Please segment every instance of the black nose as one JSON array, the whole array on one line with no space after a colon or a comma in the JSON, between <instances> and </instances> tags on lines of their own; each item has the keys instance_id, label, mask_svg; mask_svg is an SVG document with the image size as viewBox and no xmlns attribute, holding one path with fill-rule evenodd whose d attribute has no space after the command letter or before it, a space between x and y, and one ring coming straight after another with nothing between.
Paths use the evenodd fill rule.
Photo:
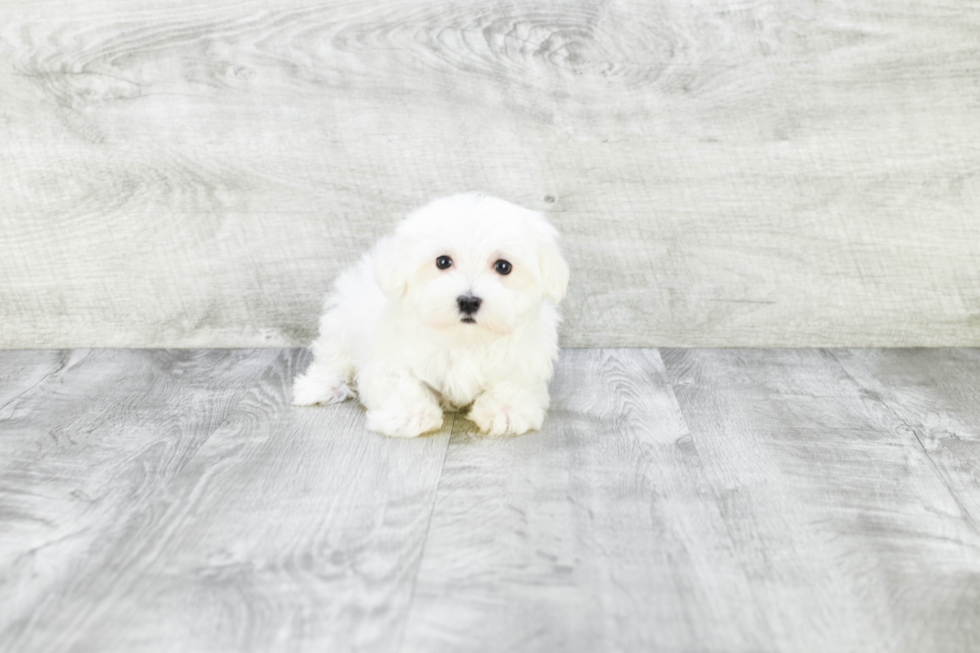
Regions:
<instances>
[{"instance_id":1,"label":"black nose","mask_svg":"<svg viewBox=\"0 0 980 653\"><path fill-rule=\"evenodd\" d=\"M474 296L458 296L457 302L460 312L466 315L471 315L477 312L482 302L482 299Z\"/></svg>"}]
</instances>

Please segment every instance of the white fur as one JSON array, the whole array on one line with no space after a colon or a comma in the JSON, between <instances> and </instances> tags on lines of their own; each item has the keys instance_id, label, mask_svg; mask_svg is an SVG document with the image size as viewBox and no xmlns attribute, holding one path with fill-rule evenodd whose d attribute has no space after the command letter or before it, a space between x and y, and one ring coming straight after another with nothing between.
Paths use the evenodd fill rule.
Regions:
<instances>
[{"instance_id":1,"label":"white fur","mask_svg":"<svg viewBox=\"0 0 980 653\"><path fill-rule=\"evenodd\" d=\"M557 328L560 321L557 305L565 295L569 271L558 247L558 234L541 214L492 197L471 192L437 200L407 215L397 228L337 279L321 316L319 338L310 346L315 360L294 383L295 405L332 404L357 395L367 409L367 428L390 436L413 437L442 427L444 409L470 408L467 416L483 431L492 435L517 435L540 427L549 403L548 384L558 352ZM471 323L465 323L456 298L470 294L483 300ZM513 264L511 274L501 275L493 267L500 258ZM453 266L441 271L435 263L439 256L450 256Z\"/></svg>"}]
</instances>

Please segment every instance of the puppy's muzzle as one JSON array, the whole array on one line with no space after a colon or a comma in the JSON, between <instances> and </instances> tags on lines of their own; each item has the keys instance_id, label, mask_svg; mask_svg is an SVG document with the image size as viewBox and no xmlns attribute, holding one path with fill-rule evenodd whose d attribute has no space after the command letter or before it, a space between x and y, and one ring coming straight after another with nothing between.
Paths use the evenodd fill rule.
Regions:
<instances>
[{"instance_id":1,"label":"puppy's muzzle","mask_svg":"<svg viewBox=\"0 0 980 653\"><path fill-rule=\"evenodd\" d=\"M460 312L465 316L462 321L465 322L472 322L476 321L472 317L479 309L482 302L481 298L470 296L461 296L457 297L457 304Z\"/></svg>"}]
</instances>

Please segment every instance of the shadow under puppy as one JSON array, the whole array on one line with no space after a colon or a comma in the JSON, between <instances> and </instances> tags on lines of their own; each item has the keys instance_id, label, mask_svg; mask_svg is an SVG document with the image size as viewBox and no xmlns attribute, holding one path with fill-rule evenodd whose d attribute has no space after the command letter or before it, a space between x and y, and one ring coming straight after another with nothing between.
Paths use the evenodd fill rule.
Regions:
<instances>
[{"instance_id":1,"label":"shadow under puppy","mask_svg":"<svg viewBox=\"0 0 980 653\"><path fill-rule=\"evenodd\" d=\"M325 303L317 340L310 346L315 360L294 382L294 405L330 404L357 395L367 410L367 428L390 436L413 437L442 427L444 411L470 407L467 415L483 432L493 435L515 435L540 428L549 404L548 385L558 353L559 303L565 294L570 271L559 250L557 232L541 214L483 194L469 193L436 200L404 217L391 236L385 237L354 266L339 276Z\"/></svg>"}]
</instances>

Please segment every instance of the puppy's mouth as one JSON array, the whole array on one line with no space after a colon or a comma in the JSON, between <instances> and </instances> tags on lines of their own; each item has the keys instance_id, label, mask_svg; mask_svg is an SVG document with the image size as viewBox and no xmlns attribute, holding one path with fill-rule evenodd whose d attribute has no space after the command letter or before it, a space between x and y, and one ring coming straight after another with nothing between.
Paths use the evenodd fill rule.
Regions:
<instances>
[{"instance_id":1,"label":"puppy's mouth","mask_svg":"<svg viewBox=\"0 0 980 653\"><path fill-rule=\"evenodd\" d=\"M476 320L473 318L468 316L461 319L461 323L474 324L476 323Z\"/></svg>"}]
</instances>

